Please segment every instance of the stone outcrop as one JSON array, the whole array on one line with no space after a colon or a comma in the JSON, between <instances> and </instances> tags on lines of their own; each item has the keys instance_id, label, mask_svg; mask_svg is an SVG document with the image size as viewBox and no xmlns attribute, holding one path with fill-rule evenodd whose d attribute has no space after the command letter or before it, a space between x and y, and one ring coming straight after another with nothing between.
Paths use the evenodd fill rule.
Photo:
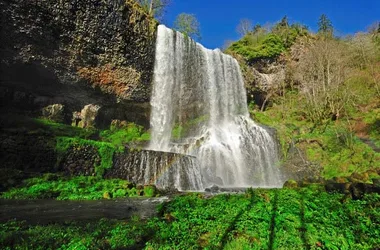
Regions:
<instances>
[{"instance_id":1,"label":"stone outcrop","mask_svg":"<svg viewBox=\"0 0 380 250\"><path fill-rule=\"evenodd\" d=\"M149 102L154 63L154 55L157 23L154 19L146 15L133 0L49 0L35 0L31 1L17 0L0 0L0 106L38 116L42 108L54 104L65 105L64 121L70 123L72 112L81 110L85 105L94 104L103 107L99 112L100 118L107 127L112 119L121 119L147 126L149 115ZM128 114L122 110L129 110Z\"/></svg>"},{"instance_id":2,"label":"stone outcrop","mask_svg":"<svg viewBox=\"0 0 380 250\"><path fill-rule=\"evenodd\" d=\"M64 122L64 105L60 104L53 104L47 106L42 109L42 116L47 119L52 121L61 123Z\"/></svg>"},{"instance_id":3,"label":"stone outcrop","mask_svg":"<svg viewBox=\"0 0 380 250\"><path fill-rule=\"evenodd\" d=\"M118 154L114 156L113 167L106 172L105 177L108 178L117 178L124 179L137 184L144 185L149 185L153 184L162 189L172 189L177 188L181 190L202 190L202 183L196 179L196 169L197 161L195 157L191 156L167 152L163 152L147 150L133 150L128 152Z\"/></svg>"},{"instance_id":4,"label":"stone outcrop","mask_svg":"<svg viewBox=\"0 0 380 250\"><path fill-rule=\"evenodd\" d=\"M17 131L15 132L0 133L0 169L20 170L26 172L40 172L42 173L52 171L55 165L56 159L56 154L54 149L55 143L54 138L45 135L21 133Z\"/></svg>"},{"instance_id":5,"label":"stone outcrop","mask_svg":"<svg viewBox=\"0 0 380 250\"><path fill-rule=\"evenodd\" d=\"M98 149L90 145L76 145L69 148L60 164L60 168L67 174L73 176L77 176L81 175L88 176L96 176L96 171L95 166L100 164L101 160L98 151Z\"/></svg>"}]
</instances>

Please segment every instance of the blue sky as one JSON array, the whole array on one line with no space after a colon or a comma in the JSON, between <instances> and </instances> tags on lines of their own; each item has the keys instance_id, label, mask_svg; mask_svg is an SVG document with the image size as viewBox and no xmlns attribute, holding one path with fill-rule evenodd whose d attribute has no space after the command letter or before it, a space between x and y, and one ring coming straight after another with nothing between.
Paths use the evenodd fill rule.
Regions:
<instances>
[{"instance_id":1,"label":"blue sky","mask_svg":"<svg viewBox=\"0 0 380 250\"><path fill-rule=\"evenodd\" d=\"M212 48L222 47L226 40L237 40L239 37L235 31L240 19L247 18L252 20L256 24L274 23L286 15L291 22L300 22L308 26L311 30L316 31L319 16L324 13L330 18L338 35L352 34L359 31L364 31L371 24L380 20L380 0L284 0L282 1L270 0L183 0L171 0L172 2L168 8L163 23L172 28L176 16L182 12L195 14L201 25L202 43L207 48Z\"/></svg>"}]
</instances>

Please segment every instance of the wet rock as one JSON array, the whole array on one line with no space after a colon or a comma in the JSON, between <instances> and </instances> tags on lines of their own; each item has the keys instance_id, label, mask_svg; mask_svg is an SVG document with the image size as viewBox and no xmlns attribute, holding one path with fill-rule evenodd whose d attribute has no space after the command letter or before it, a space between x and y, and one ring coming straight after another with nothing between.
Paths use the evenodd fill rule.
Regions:
<instances>
[{"instance_id":1,"label":"wet rock","mask_svg":"<svg viewBox=\"0 0 380 250\"><path fill-rule=\"evenodd\" d=\"M372 178L373 185L376 187L380 187L380 178L374 178L373 180Z\"/></svg>"},{"instance_id":2,"label":"wet rock","mask_svg":"<svg viewBox=\"0 0 380 250\"><path fill-rule=\"evenodd\" d=\"M325 190L328 192L333 192L345 194L349 194L350 193L350 189L351 183L337 183L331 180L332 181L328 181L325 185Z\"/></svg>"},{"instance_id":3,"label":"wet rock","mask_svg":"<svg viewBox=\"0 0 380 250\"><path fill-rule=\"evenodd\" d=\"M107 170L105 174L105 178L116 178L128 180L130 182L140 185L156 185L158 189L163 190L177 188L181 190L201 190L202 182L201 184L200 176L195 174L200 172L200 170L196 168L200 167L195 157L191 156L167 152L163 152L148 150L132 150L121 153L115 155L112 168Z\"/></svg>"},{"instance_id":4,"label":"wet rock","mask_svg":"<svg viewBox=\"0 0 380 250\"><path fill-rule=\"evenodd\" d=\"M90 145L81 145L75 144L69 148L65 154L65 155L59 164L61 169L67 174L73 176L85 175L86 176L95 176L95 166L100 164L101 159L100 158L97 148Z\"/></svg>"},{"instance_id":5,"label":"wet rock","mask_svg":"<svg viewBox=\"0 0 380 250\"><path fill-rule=\"evenodd\" d=\"M206 192L216 193L220 191L220 188L218 186L214 185L210 187L205 189Z\"/></svg>"},{"instance_id":6,"label":"wet rock","mask_svg":"<svg viewBox=\"0 0 380 250\"><path fill-rule=\"evenodd\" d=\"M367 191L367 185L363 183L353 183L350 187L349 192L350 190L353 199L361 199Z\"/></svg>"}]
</instances>

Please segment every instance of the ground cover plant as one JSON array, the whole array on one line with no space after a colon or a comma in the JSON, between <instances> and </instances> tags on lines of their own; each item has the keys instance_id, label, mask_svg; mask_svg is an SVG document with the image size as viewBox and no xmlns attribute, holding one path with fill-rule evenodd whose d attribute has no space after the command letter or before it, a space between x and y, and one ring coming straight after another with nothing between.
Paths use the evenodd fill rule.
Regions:
<instances>
[{"instance_id":1,"label":"ground cover plant","mask_svg":"<svg viewBox=\"0 0 380 250\"><path fill-rule=\"evenodd\" d=\"M44 174L46 175L25 180L23 182L20 186L10 189L0 195L0 198L9 199L46 199L69 200L94 200L115 198L132 197L144 196L151 197L156 195L155 188L148 186L137 186L125 180L115 179L104 179L100 177L88 176L81 176L71 177L54 174Z\"/></svg>"},{"instance_id":2,"label":"ground cover plant","mask_svg":"<svg viewBox=\"0 0 380 250\"><path fill-rule=\"evenodd\" d=\"M375 193L365 195L362 199L354 200L342 194L325 192L323 186L315 185L304 188L293 189L251 190L239 195L225 194L209 197L197 193L178 196L168 203L163 204L159 209L159 216L146 220L140 220L137 215L132 221L116 221L104 219L92 223L69 222L65 224L37 225L29 225L25 222L11 221L1 224L0 244L5 249L24 249L28 247L44 249L92 249L96 248L129 249L244 249L377 249L380 245L380 195Z\"/></svg>"}]
</instances>

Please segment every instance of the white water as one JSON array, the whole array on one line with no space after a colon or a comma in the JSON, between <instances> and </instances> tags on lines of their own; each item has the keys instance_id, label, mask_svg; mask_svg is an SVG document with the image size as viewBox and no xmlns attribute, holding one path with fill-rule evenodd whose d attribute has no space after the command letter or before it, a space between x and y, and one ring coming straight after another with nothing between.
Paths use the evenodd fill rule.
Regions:
<instances>
[{"instance_id":1,"label":"white water","mask_svg":"<svg viewBox=\"0 0 380 250\"><path fill-rule=\"evenodd\" d=\"M235 187L280 187L282 182L278 166L278 155L276 142L268 132L249 118L245 90L242 75L237 61L230 56L224 54L219 50L209 50L179 33L160 25L158 29L152 100L151 127L152 137L149 149L159 151L164 151L192 155L198 159L199 164L187 166L188 174L199 173L193 178L202 182L204 188L213 185ZM199 189L199 186L195 187L190 186L189 189Z\"/></svg>"}]
</instances>

